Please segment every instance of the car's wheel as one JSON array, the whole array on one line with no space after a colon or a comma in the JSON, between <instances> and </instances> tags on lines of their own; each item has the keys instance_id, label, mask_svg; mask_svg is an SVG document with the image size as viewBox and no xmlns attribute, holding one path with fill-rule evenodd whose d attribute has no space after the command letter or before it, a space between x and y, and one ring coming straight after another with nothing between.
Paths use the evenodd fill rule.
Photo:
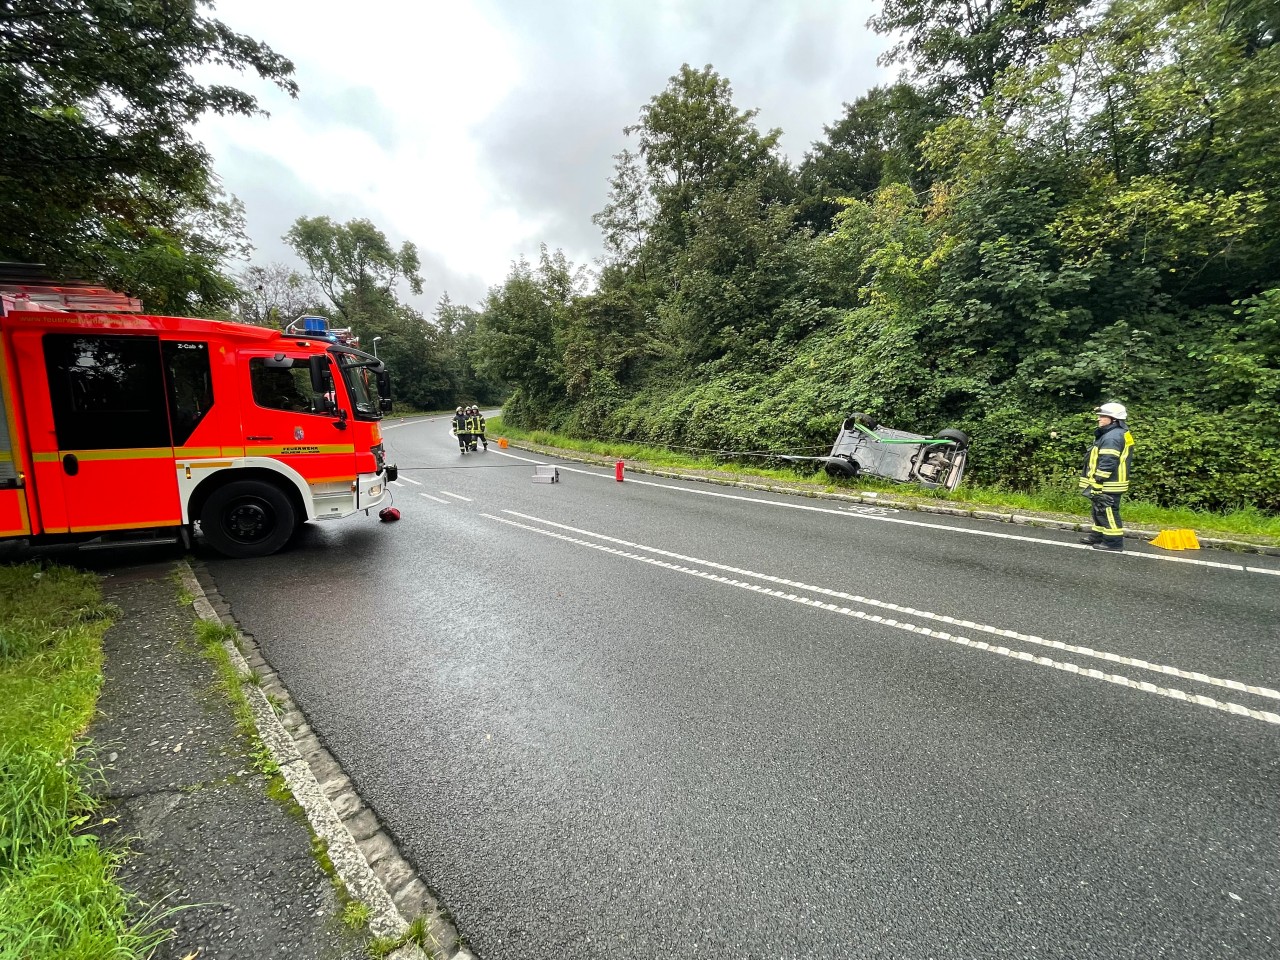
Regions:
<instances>
[{"instance_id":1,"label":"car's wheel","mask_svg":"<svg viewBox=\"0 0 1280 960\"><path fill-rule=\"evenodd\" d=\"M851 478L857 475L857 469L856 465L846 460L839 459L825 461L824 468L827 474L836 479L844 479Z\"/></svg>"},{"instance_id":2,"label":"car's wheel","mask_svg":"<svg viewBox=\"0 0 1280 960\"><path fill-rule=\"evenodd\" d=\"M219 552L234 558L245 558L266 556L275 552L285 545L295 532L296 512L287 495L275 484L254 480L242 480L230 483L213 492L205 503L200 515L201 532L212 547Z\"/></svg>"},{"instance_id":3,"label":"car's wheel","mask_svg":"<svg viewBox=\"0 0 1280 960\"><path fill-rule=\"evenodd\" d=\"M948 428L938 432L937 437L939 439L951 440L955 443L958 450L964 450L968 448L970 441L967 435L963 432L957 429Z\"/></svg>"}]
</instances>

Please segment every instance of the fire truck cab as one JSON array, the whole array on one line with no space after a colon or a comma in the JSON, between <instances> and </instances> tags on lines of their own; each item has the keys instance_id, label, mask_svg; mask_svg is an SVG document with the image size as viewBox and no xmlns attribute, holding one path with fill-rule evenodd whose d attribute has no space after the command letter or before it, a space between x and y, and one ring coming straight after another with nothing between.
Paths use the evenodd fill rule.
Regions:
<instances>
[{"instance_id":1,"label":"fire truck cab","mask_svg":"<svg viewBox=\"0 0 1280 960\"><path fill-rule=\"evenodd\" d=\"M0 539L25 539L36 543L168 538L188 543L196 528L212 548L231 557L263 557L285 546L306 521L327 521L382 507L398 471L386 463L379 422L390 406L390 377L381 361L348 345L239 323L141 314L140 302L87 285L52 286L0 283Z\"/></svg>"}]
</instances>

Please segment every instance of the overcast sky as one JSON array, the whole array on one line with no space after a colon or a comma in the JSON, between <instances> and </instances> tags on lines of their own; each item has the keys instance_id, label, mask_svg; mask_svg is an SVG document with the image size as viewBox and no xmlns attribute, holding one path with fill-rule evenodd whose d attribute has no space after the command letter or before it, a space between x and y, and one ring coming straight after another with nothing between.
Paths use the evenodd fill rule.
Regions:
<instances>
[{"instance_id":1,"label":"overcast sky","mask_svg":"<svg viewBox=\"0 0 1280 960\"><path fill-rule=\"evenodd\" d=\"M424 296L407 298L429 315L445 290L455 303L476 305L522 255L535 261L540 243L563 251L576 264L588 264L602 253L600 233L590 218L606 201L614 154L634 143L622 132L685 62L697 68L709 64L732 84L737 108L759 110L758 127L783 129L782 150L796 163L848 103L890 75L874 61L887 44L864 25L877 6L869 0L449 0L217 0L213 16L292 59L301 93L295 101L249 74L237 82L258 97L271 118L208 118L198 127L226 189L244 201L256 264L279 261L302 267L280 238L297 217L368 218L397 245L412 240L421 256Z\"/></svg>"}]
</instances>

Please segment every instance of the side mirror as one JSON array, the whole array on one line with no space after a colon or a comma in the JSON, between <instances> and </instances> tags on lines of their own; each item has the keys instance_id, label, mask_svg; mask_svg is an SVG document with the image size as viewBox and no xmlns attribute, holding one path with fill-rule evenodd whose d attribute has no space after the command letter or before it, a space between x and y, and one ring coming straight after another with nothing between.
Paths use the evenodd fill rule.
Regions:
<instances>
[{"instance_id":1,"label":"side mirror","mask_svg":"<svg viewBox=\"0 0 1280 960\"><path fill-rule=\"evenodd\" d=\"M309 367L311 386L314 393L321 396L330 390L330 374L329 359L327 355L309 357Z\"/></svg>"},{"instance_id":2,"label":"side mirror","mask_svg":"<svg viewBox=\"0 0 1280 960\"><path fill-rule=\"evenodd\" d=\"M376 372L378 392L380 399L380 408L382 412L391 412L392 408L392 396L390 378L389 374L384 367Z\"/></svg>"}]
</instances>

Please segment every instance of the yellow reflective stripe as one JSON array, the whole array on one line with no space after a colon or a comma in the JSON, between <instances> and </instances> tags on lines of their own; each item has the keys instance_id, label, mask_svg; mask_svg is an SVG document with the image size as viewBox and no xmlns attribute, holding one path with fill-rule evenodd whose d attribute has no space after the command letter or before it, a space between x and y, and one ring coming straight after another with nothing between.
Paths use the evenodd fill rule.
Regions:
<instances>
[{"instance_id":1,"label":"yellow reflective stripe","mask_svg":"<svg viewBox=\"0 0 1280 960\"><path fill-rule=\"evenodd\" d=\"M1094 471L1094 478L1100 480L1111 476L1111 471Z\"/></svg>"},{"instance_id":2,"label":"yellow reflective stripe","mask_svg":"<svg viewBox=\"0 0 1280 960\"><path fill-rule=\"evenodd\" d=\"M234 461L228 460L206 460L204 461L194 461L185 465L187 469L197 469L218 468L231 467Z\"/></svg>"},{"instance_id":3,"label":"yellow reflective stripe","mask_svg":"<svg viewBox=\"0 0 1280 960\"><path fill-rule=\"evenodd\" d=\"M355 454L355 445L334 444L330 445L309 445L300 443L292 445L246 446L246 454L250 456L273 456L296 455L332 454Z\"/></svg>"},{"instance_id":4,"label":"yellow reflective stripe","mask_svg":"<svg viewBox=\"0 0 1280 960\"><path fill-rule=\"evenodd\" d=\"M1107 448L1099 448L1098 453L1101 454L1106 454L1118 456L1123 452L1119 449Z\"/></svg>"},{"instance_id":5,"label":"yellow reflective stripe","mask_svg":"<svg viewBox=\"0 0 1280 960\"><path fill-rule=\"evenodd\" d=\"M222 447L191 447L183 446L175 448L176 456L180 458L200 458L217 457L223 455Z\"/></svg>"},{"instance_id":6,"label":"yellow reflective stripe","mask_svg":"<svg viewBox=\"0 0 1280 960\"><path fill-rule=\"evenodd\" d=\"M70 453L82 461L117 461L155 459L173 459L172 448L164 448L138 448L114 450L75 450L52 452L38 452L33 454L33 460L44 463L57 462Z\"/></svg>"},{"instance_id":7,"label":"yellow reflective stripe","mask_svg":"<svg viewBox=\"0 0 1280 960\"><path fill-rule=\"evenodd\" d=\"M165 447L163 448L141 448L114 450L93 450L81 451L77 450L63 451L63 455L70 454L83 461L114 461L156 459L173 459L173 448Z\"/></svg>"},{"instance_id":8,"label":"yellow reflective stripe","mask_svg":"<svg viewBox=\"0 0 1280 960\"><path fill-rule=\"evenodd\" d=\"M1105 507L1104 512L1108 525L1105 532L1115 534L1122 534L1124 530L1118 525L1114 510L1110 507Z\"/></svg>"}]
</instances>

